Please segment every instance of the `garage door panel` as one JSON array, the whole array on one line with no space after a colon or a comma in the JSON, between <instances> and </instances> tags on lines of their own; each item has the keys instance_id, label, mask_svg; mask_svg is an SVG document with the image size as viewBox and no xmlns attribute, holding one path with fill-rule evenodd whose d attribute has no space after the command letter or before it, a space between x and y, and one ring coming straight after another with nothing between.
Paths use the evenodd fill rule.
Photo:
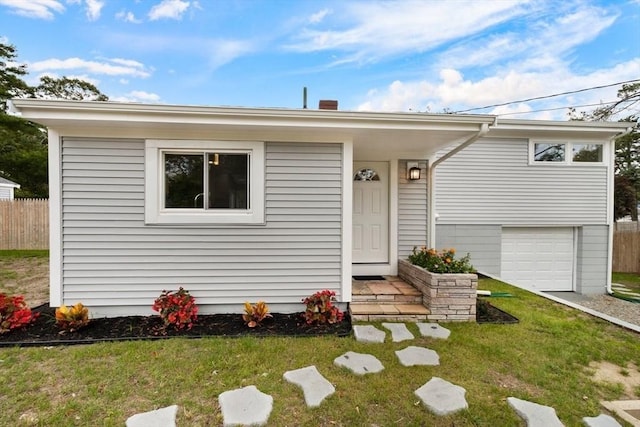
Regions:
<instances>
[{"instance_id":1,"label":"garage door panel","mask_svg":"<svg viewBox=\"0 0 640 427\"><path fill-rule=\"evenodd\" d=\"M574 234L572 228L502 228L502 257L501 276L503 280L527 288L543 291L571 291L573 287L574 255Z\"/></svg>"}]
</instances>

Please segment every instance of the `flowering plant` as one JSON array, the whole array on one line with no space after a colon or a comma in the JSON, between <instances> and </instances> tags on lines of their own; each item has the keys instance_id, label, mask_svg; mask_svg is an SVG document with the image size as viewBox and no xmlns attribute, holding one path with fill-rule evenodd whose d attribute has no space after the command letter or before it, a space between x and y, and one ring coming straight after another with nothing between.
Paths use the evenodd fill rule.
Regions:
<instances>
[{"instance_id":1,"label":"flowering plant","mask_svg":"<svg viewBox=\"0 0 640 427\"><path fill-rule=\"evenodd\" d=\"M173 325L176 330L187 329L191 329L194 323L197 319L198 308L195 302L195 298L189 294L189 292L180 287L178 291L163 291L159 297L153 303L152 310L159 312L160 316L164 322L165 326Z\"/></svg>"},{"instance_id":2,"label":"flowering plant","mask_svg":"<svg viewBox=\"0 0 640 427\"><path fill-rule=\"evenodd\" d=\"M249 302L245 302L245 312L242 316L244 320L248 327L253 328L260 325L263 320L273 316L269 313L269 309L267 305L264 301L258 301L255 305L251 305Z\"/></svg>"},{"instance_id":3,"label":"flowering plant","mask_svg":"<svg viewBox=\"0 0 640 427\"><path fill-rule=\"evenodd\" d=\"M333 305L335 298L335 292L328 290L322 290L304 299L303 302L306 306L306 309L303 315L307 324L323 324L328 323L330 324L342 322L344 314L339 308Z\"/></svg>"},{"instance_id":4,"label":"flowering plant","mask_svg":"<svg viewBox=\"0 0 640 427\"><path fill-rule=\"evenodd\" d=\"M412 252L409 256L409 261L413 264L421 267L431 272L438 273L471 273L474 269L470 262L469 254L459 259L455 259L455 249L444 249L439 252L435 249L424 246L419 249L415 246Z\"/></svg>"},{"instance_id":5,"label":"flowering plant","mask_svg":"<svg viewBox=\"0 0 640 427\"><path fill-rule=\"evenodd\" d=\"M85 326L89 323L89 312L88 308L84 307L82 303L79 302L73 306L69 307L63 305L55 310L55 315L57 326L66 331L73 332Z\"/></svg>"},{"instance_id":6,"label":"flowering plant","mask_svg":"<svg viewBox=\"0 0 640 427\"><path fill-rule=\"evenodd\" d=\"M33 313L29 307L25 304L23 296L16 296L10 297L0 292L0 334L6 333L13 329L24 327L36 319L39 315L39 313Z\"/></svg>"}]
</instances>

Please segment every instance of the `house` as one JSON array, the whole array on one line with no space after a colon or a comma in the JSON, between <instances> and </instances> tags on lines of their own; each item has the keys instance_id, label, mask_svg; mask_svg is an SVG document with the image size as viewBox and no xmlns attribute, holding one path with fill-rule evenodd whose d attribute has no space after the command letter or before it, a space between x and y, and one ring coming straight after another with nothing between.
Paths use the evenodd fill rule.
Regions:
<instances>
[{"instance_id":1,"label":"house","mask_svg":"<svg viewBox=\"0 0 640 427\"><path fill-rule=\"evenodd\" d=\"M4 178L0 176L0 200L14 200L14 191L16 188L20 188L20 185L14 182Z\"/></svg>"},{"instance_id":2,"label":"house","mask_svg":"<svg viewBox=\"0 0 640 427\"><path fill-rule=\"evenodd\" d=\"M9 104L13 113L46 126L49 130L51 305L84 302L95 316L149 314L152 301L164 290L184 286L197 298L202 313L241 312L243 301L265 300L275 312L299 311L301 299L321 289L334 290L342 306L351 301L352 275L396 274L398 259L406 257L414 246L454 247L461 253L469 252L477 269L531 289L570 290L583 293L605 293L609 285L612 234L613 138L627 129L622 123L605 123L504 120L488 115L353 112L330 110L208 107L18 99Z\"/></svg>"}]
</instances>

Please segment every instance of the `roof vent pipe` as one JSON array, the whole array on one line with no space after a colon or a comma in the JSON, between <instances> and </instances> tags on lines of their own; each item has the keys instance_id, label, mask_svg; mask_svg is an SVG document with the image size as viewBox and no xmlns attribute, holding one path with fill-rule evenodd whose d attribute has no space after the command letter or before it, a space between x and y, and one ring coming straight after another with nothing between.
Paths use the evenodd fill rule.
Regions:
<instances>
[{"instance_id":1,"label":"roof vent pipe","mask_svg":"<svg viewBox=\"0 0 640 427\"><path fill-rule=\"evenodd\" d=\"M322 110L338 110L338 101L336 100L320 100L319 103L319 109Z\"/></svg>"},{"instance_id":2,"label":"roof vent pipe","mask_svg":"<svg viewBox=\"0 0 640 427\"><path fill-rule=\"evenodd\" d=\"M303 87L303 109L307 109L307 86Z\"/></svg>"}]
</instances>

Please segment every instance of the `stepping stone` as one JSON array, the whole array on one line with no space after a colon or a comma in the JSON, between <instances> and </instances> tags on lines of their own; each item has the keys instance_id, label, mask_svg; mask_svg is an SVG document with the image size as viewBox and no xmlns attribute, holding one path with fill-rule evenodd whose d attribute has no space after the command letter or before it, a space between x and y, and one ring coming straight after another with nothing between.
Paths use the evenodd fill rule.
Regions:
<instances>
[{"instance_id":1,"label":"stepping stone","mask_svg":"<svg viewBox=\"0 0 640 427\"><path fill-rule=\"evenodd\" d=\"M440 324L436 323L417 323L418 329L419 327L420 332L423 337L428 337L442 339L447 339L450 335L450 330L441 326Z\"/></svg>"},{"instance_id":2,"label":"stepping stone","mask_svg":"<svg viewBox=\"0 0 640 427\"><path fill-rule=\"evenodd\" d=\"M383 327L391 331L392 335L392 341L397 342L414 339L414 335L410 332L404 323L382 323Z\"/></svg>"},{"instance_id":3,"label":"stepping stone","mask_svg":"<svg viewBox=\"0 0 640 427\"><path fill-rule=\"evenodd\" d=\"M320 405L324 399L335 392L335 387L324 377L320 373L314 365L303 368L285 372L283 376L285 380L301 387L303 391L306 403L308 407L316 407Z\"/></svg>"},{"instance_id":4,"label":"stepping stone","mask_svg":"<svg viewBox=\"0 0 640 427\"><path fill-rule=\"evenodd\" d=\"M414 366L418 365L433 366L439 365L439 355L433 350L421 347L410 346L402 350L395 352L400 362L404 366Z\"/></svg>"},{"instance_id":5,"label":"stepping stone","mask_svg":"<svg viewBox=\"0 0 640 427\"><path fill-rule=\"evenodd\" d=\"M429 410L437 415L444 416L468 408L468 404L465 398L466 390L462 387L453 384L437 377L433 377L431 380L415 391L415 393Z\"/></svg>"},{"instance_id":6,"label":"stepping stone","mask_svg":"<svg viewBox=\"0 0 640 427\"><path fill-rule=\"evenodd\" d=\"M562 422L557 417L555 409L553 408L513 397L508 397L507 402L526 423L528 427L559 427L563 426Z\"/></svg>"},{"instance_id":7,"label":"stepping stone","mask_svg":"<svg viewBox=\"0 0 640 427\"><path fill-rule=\"evenodd\" d=\"M217 397L220 405L223 418L223 426L250 425L266 425L273 406L273 397L259 391L255 386L251 385L243 388L224 392Z\"/></svg>"},{"instance_id":8,"label":"stepping stone","mask_svg":"<svg viewBox=\"0 0 640 427\"><path fill-rule=\"evenodd\" d=\"M334 359L334 364L338 366L347 368L358 375L362 375L370 373L376 373L381 371L385 368L378 359L371 355L367 354L361 354L350 351Z\"/></svg>"},{"instance_id":9,"label":"stepping stone","mask_svg":"<svg viewBox=\"0 0 640 427\"><path fill-rule=\"evenodd\" d=\"M378 329L374 326L370 325L354 325L353 329L355 337L358 342L383 343L385 339L386 333Z\"/></svg>"},{"instance_id":10,"label":"stepping stone","mask_svg":"<svg viewBox=\"0 0 640 427\"><path fill-rule=\"evenodd\" d=\"M621 427L623 426L619 423L612 416L601 414L597 417L584 417L583 420L584 425L588 427Z\"/></svg>"},{"instance_id":11,"label":"stepping stone","mask_svg":"<svg viewBox=\"0 0 640 427\"><path fill-rule=\"evenodd\" d=\"M128 418L125 423L126 427L176 427L176 419L178 408L177 404L152 411L134 415Z\"/></svg>"}]
</instances>

